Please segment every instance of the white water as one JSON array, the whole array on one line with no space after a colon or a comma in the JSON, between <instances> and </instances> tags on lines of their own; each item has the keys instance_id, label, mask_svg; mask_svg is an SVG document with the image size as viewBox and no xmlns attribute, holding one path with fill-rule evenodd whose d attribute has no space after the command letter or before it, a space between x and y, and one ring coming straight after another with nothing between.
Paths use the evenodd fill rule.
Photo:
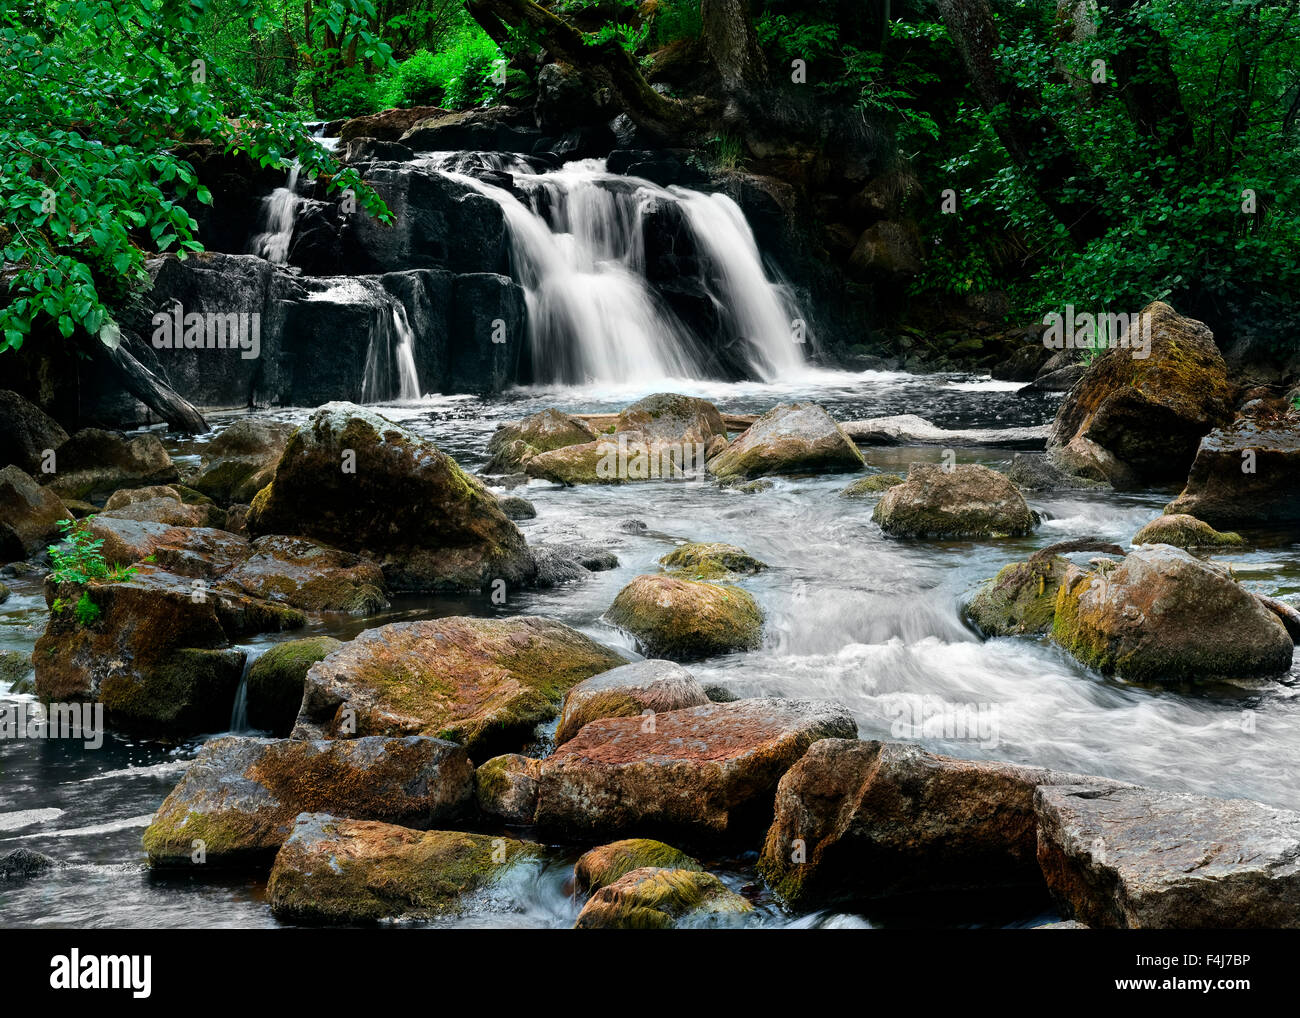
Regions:
<instances>
[{"instance_id":1,"label":"white water","mask_svg":"<svg viewBox=\"0 0 1300 1018\"><path fill-rule=\"evenodd\" d=\"M404 305L377 283L344 276L326 290L309 294L307 300L366 305L373 309L373 313L362 381L361 403L371 403L393 400L407 401L421 398L421 388L414 356L415 336Z\"/></svg>"},{"instance_id":2,"label":"white water","mask_svg":"<svg viewBox=\"0 0 1300 1018\"><path fill-rule=\"evenodd\" d=\"M298 199L296 191L300 167L296 160L289 170L285 186L274 190L265 200L261 225L263 229L252 238L249 247L250 253L258 255L277 265L287 265L289 248L298 212Z\"/></svg>"},{"instance_id":3,"label":"white water","mask_svg":"<svg viewBox=\"0 0 1300 1018\"><path fill-rule=\"evenodd\" d=\"M806 374L804 316L795 305L787 288L767 277L753 235L739 207L723 194L708 195L678 187L664 188L645 180L607 173L602 159L571 162L558 171L537 174L525 160L491 153L431 153L423 163L494 199L503 209L509 231L513 274L525 289L529 317L529 346L535 383L617 384L702 378L703 348L738 343L750 377L764 381L788 381ZM722 336L695 336L654 290L647 278L643 226L646 213L654 202L669 202L680 207L701 263L700 282L720 315ZM461 172L471 167L509 172L526 201L502 187Z\"/></svg>"}]
</instances>

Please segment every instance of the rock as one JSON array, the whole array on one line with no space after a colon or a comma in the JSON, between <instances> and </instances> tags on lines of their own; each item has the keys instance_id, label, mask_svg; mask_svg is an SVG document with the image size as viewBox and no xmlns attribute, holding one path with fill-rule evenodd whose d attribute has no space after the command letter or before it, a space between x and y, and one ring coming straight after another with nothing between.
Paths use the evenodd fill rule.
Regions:
<instances>
[{"instance_id":1,"label":"rock","mask_svg":"<svg viewBox=\"0 0 1300 1018\"><path fill-rule=\"evenodd\" d=\"M1294 416L1270 422L1244 416L1231 425L1211 432L1200 441L1182 493L1164 511L1191 514L1215 527L1285 524L1300 521L1300 453L1300 418Z\"/></svg>"},{"instance_id":2,"label":"rock","mask_svg":"<svg viewBox=\"0 0 1300 1018\"><path fill-rule=\"evenodd\" d=\"M1164 683L1277 676L1291 668L1293 643L1281 621L1233 579L1226 569L1201 561L1185 551L1166 545L1151 545L1133 551L1115 566L1087 572L1071 565L1059 588L1052 637L1085 665L1135 681Z\"/></svg>"},{"instance_id":3,"label":"rock","mask_svg":"<svg viewBox=\"0 0 1300 1018\"><path fill-rule=\"evenodd\" d=\"M739 574L752 575L767 569L767 565L735 546L723 543L702 543L692 542L680 546L659 560L666 569L694 579L717 579Z\"/></svg>"},{"instance_id":4,"label":"rock","mask_svg":"<svg viewBox=\"0 0 1300 1018\"><path fill-rule=\"evenodd\" d=\"M968 604L966 611L971 620L985 636L1044 635L1052 631L1058 590L1072 564L1060 555L1009 564L1001 569L994 578L988 581Z\"/></svg>"},{"instance_id":5,"label":"rock","mask_svg":"<svg viewBox=\"0 0 1300 1018\"><path fill-rule=\"evenodd\" d=\"M556 743L561 744L578 734L579 730L590 721L613 717L641 717L646 711L655 714L707 704L709 700L704 690L690 673L680 666L668 661L646 660L621 666L584 680L571 688L565 698L561 718L555 734Z\"/></svg>"},{"instance_id":6,"label":"rock","mask_svg":"<svg viewBox=\"0 0 1300 1018\"><path fill-rule=\"evenodd\" d=\"M648 443L701 444L706 447L718 437L727 439L727 429L715 405L705 400L671 393L658 393L643 398L622 411L617 418L615 432L640 432Z\"/></svg>"},{"instance_id":7,"label":"rock","mask_svg":"<svg viewBox=\"0 0 1300 1018\"><path fill-rule=\"evenodd\" d=\"M141 502L163 499L171 500L179 504L183 502L177 485L156 485L144 487L120 489L112 494L104 503L103 512L108 513Z\"/></svg>"},{"instance_id":8,"label":"rock","mask_svg":"<svg viewBox=\"0 0 1300 1018\"><path fill-rule=\"evenodd\" d=\"M164 484L178 480L178 472L157 435L152 433L141 434L129 439L115 432L88 428L79 431L59 447L56 454L57 468L55 473L43 475L40 481L61 497L84 498L110 494L120 488Z\"/></svg>"},{"instance_id":9,"label":"rock","mask_svg":"<svg viewBox=\"0 0 1300 1018\"><path fill-rule=\"evenodd\" d=\"M194 488L222 504L250 503L257 493L271 481L275 468L294 429L293 425L256 418L238 420L218 435L204 450L202 461L203 471L190 482Z\"/></svg>"},{"instance_id":10,"label":"rock","mask_svg":"<svg viewBox=\"0 0 1300 1018\"><path fill-rule=\"evenodd\" d=\"M606 616L611 623L632 635L644 654L676 661L689 661L739 650L754 650L761 644L763 615L753 597L738 587L685 580L663 575L642 575L632 581L619 592Z\"/></svg>"},{"instance_id":11,"label":"rock","mask_svg":"<svg viewBox=\"0 0 1300 1018\"><path fill-rule=\"evenodd\" d=\"M699 862L679 850L659 841L645 838L635 838L618 841L589 850L580 857L574 868L575 886L582 892L590 893L610 885L631 871L647 867L669 870L704 871Z\"/></svg>"},{"instance_id":12,"label":"rock","mask_svg":"<svg viewBox=\"0 0 1300 1018\"><path fill-rule=\"evenodd\" d=\"M1028 395L1036 393L1068 393L1088 374L1089 366L1081 362L1064 366L1050 372L1042 373L1016 391L1016 395Z\"/></svg>"},{"instance_id":13,"label":"rock","mask_svg":"<svg viewBox=\"0 0 1300 1018\"><path fill-rule=\"evenodd\" d=\"M732 703L742 698L729 688L725 686L714 684L703 688L710 702L717 703Z\"/></svg>"},{"instance_id":14,"label":"rock","mask_svg":"<svg viewBox=\"0 0 1300 1018\"><path fill-rule=\"evenodd\" d=\"M752 905L742 897L727 889L716 876L693 869L675 869L644 867L631 871L595 893L586 903L575 924L575 929L661 929L683 927L719 927L740 926L754 910Z\"/></svg>"},{"instance_id":15,"label":"rock","mask_svg":"<svg viewBox=\"0 0 1300 1018\"><path fill-rule=\"evenodd\" d=\"M500 392L516 381L516 366L523 357L527 327L527 309L524 291L511 277L494 271L459 274L454 281L448 328L448 363L444 391L491 393Z\"/></svg>"},{"instance_id":16,"label":"rock","mask_svg":"<svg viewBox=\"0 0 1300 1018\"><path fill-rule=\"evenodd\" d=\"M50 543L57 543L60 534L59 521L68 518L66 507L52 491L43 487L14 464L0 469L0 562L8 562L27 558L45 550Z\"/></svg>"},{"instance_id":17,"label":"rock","mask_svg":"<svg viewBox=\"0 0 1300 1018\"><path fill-rule=\"evenodd\" d=\"M1032 533L1039 521L1037 514L1030 510L1018 489L1003 475L986 467L974 464L959 464L948 470L938 464L915 463L910 467L907 481L888 490L876 505L872 518L887 535L910 538L979 538L1024 536Z\"/></svg>"},{"instance_id":18,"label":"rock","mask_svg":"<svg viewBox=\"0 0 1300 1018\"><path fill-rule=\"evenodd\" d=\"M415 154L410 148L395 141L385 141L370 137L356 137L348 142L341 161L346 164L352 165L374 162L408 162L415 158Z\"/></svg>"},{"instance_id":19,"label":"rock","mask_svg":"<svg viewBox=\"0 0 1300 1018\"><path fill-rule=\"evenodd\" d=\"M157 564L171 572L191 577L214 578L230 570L250 554L249 542L237 535L216 528L180 527L157 522L125 519L100 514L87 522L90 534L104 542L100 550L109 565L131 565L152 558Z\"/></svg>"},{"instance_id":20,"label":"rock","mask_svg":"<svg viewBox=\"0 0 1300 1018\"><path fill-rule=\"evenodd\" d=\"M583 126L608 118L614 104L608 89L602 90L589 74L569 64L555 61L543 66L537 73L537 93L536 112L538 125L542 130L554 131Z\"/></svg>"},{"instance_id":21,"label":"rock","mask_svg":"<svg viewBox=\"0 0 1300 1018\"><path fill-rule=\"evenodd\" d=\"M102 509L93 503L82 500L69 498L61 500L67 510L66 517L74 519L81 519L98 514Z\"/></svg>"},{"instance_id":22,"label":"rock","mask_svg":"<svg viewBox=\"0 0 1300 1018\"><path fill-rule=\"evenodd\" d=\"M464 748L443 740L419 737L394 739L368 738L344 741L274 740L229 736L207 742L163 803L142 838L153 866L184 866L194 863L195 839L204 841L205 865L263 864L285 842L299 813L333 810L359 820L380 820L425 828L463 813L473 796L472 768Z\"/></svg>"},{"instance_id":23,"label":"rock","mask_svg":"<svg viewBox=\"0 0 1300 1018\"><path fill-rule=\"evenodd\" d=\"M916 275L922 271L924 254L921 237L915 223L883 220L874 224L861 234L849 258L849 264L860 279L880 274L887 277Z\"/></svg>"},{"instance_id":24,"label":"rock","mask_svg":"<svg viewBox=\"0 0 1300 1018\"><path fill-rule=\"evenodd\" d=\"M485 761L475 772L476 799L481 812L515 825L531 825L536 811L541 760L517 754L507 754Z\"/></svg>"},{"instance_id":25,"label":"rock","mask_svg":"<svg viewBox=\"0 0 1300 1018\"><path fill-rule=\"evenodd\" d=\"M1115 783L1063 772L998 762L960 760L932 754L912 743L828 739L817 742L782 778L776 793L775 816L758 862L760 873L785 901L796 908L915 892L978 889L1038 882L1035 788L1056 785L1108 788Z\"/></svg>"},{"instance_id":26,"label":"rock","mask_svg":"<svg viewBox=\"0 0 1300 1018\"><path fill-rule=\"evenodd\" d=\"M1240 535L1232 532L1220 533L1206 523L1188 514L1173 514L1159 517L1142 527L1132 539L1132 545L1164 544L1182 548L1239 546L1245 543Z\"/></svg>"},{"instance_id":27,"label":"rock","mask_svg":"<svg viewBox=\"0 0 1300 1018\"><path fill-rule=\"evenodd\" d=\"M391 624L365 632L310 668L295 738L318 731L338 738L347 712L355 713L355 735L433 734L465 744L474 758L482 759L494 749L512 750L526 742L537 724L557 717L563 694L578 681L624 663L622 658L565 625L546 619L525 616L503 619L454 618Z\"/></svg>"},{"instance_id":28,"label":"rock","mask_svg":"<svg viewBox=\"0 0 1300 1018\"><path fill-rule=\"evenodd\" d=\"M1048 451L1058 465L1072 473L1109 482L1117 487L1131 487L1183 479L1195 456L1199 440L1213 429L1231 421L1231 390L1224 363L1208 327L1181 316L1165 303L1154 302L1141 312L1141 326L1135 323L1131 330L1149 330L1149 357L1134 356L1142 351L1117 347L1100 355L1061 405L1049 436Z\"/></svg>"},{"instance_id":29,"label":"rock","mask_svg":"<svg viewBox=\"0 0 1300 1018\"><path fill-rule=\"evenodd\" d=\"M774 474L824 473L861 470L865 463L854 442L823 408L813 403L780 404L760 417L749 429L735 439L722 454L709 461L708 468L718 478L742 477L749 479Z\"/></svg>"},{"instance_id":30,"label":"rock","mask_svg":"<svg viewBox=\"0 0 1300 1018\"><path fill-rule=\"evenodd\" d=\"M222 577L223 584L235 587L250 595L308 611L340 611L363 615L373 614L389 607L383 572L373 561L307 539L270 535L252 541L249 557Z\"/></svg>"},{"instance_id":31,"label":"rock","mask_svg":"<svg viewBox=\"0 0 1300 1018\"><path fill-rule=\"evenodd\" d=\"M1038 859L1047 884L1066 912L1093 927L1154 928L1294 928L1300 925L1300 814L1248 800L1225 800L1128 786L1105 789L1062 786L1039 789L1034 800L1038 823Z\"/></svg>"},{"instance_id":32,"label":"rock","mask_svg":"<svg viewBox=\"0 0 1300 1018\"><path fill-rule=\"evenodd\" d=\"M578 840L599 839L613 835L664 836L704 842L744 840L762 829L770 817L772 796L780 776L820 738L855 738L857 726L845 708L825 701L758 699L708 705L658 714L649 727L640 716L594 720L540 763L536 824Z\"/></svg>"},{"instance_id":33,"label":"rock","mask_svg":"<svg viewBox=\"0 0 1300 1018\"><path fill-rule=\"evenodd\" d=\"M11 594L9 587L1 582L0 583L0 605L7 601Z\"/></svg>"},{"instance_id":34,"label":"rock","mask_svg":"<svg viewBox=\"0 0 1300 1018\"><path fill-rule=\"evenodd\" d=\"M118 506L110 510L107 506L100 516L112 519L123 519L161 524L168 527L217 527L225 523L225 514L214 506L186 505L178 497L164 496L120 502Z\"/></svg>"},{"instance_id":35,"label":"rock","mask_svg":"<svg viewBox=\"0 0 1300 1018\"><path fill-rule=\"evenodd\" d=\"M465 895L488 890L508 877L517 866L540 856L540 847L504 837L448 831L417 831L380 822L337 818L323 813L304 813L296 819L292 834L277 854L267 886L272 912L280 921L354 924L401 918L427 919L457 912Z\"/></svg>"},{"instance_id":36,"label":"rock","mask_svg":"<svg viewBox=\"0 0 1300 1018\"><path fill-rule=\"evenodd\" d=\"M343 645L339 640L325 635L277 643L256 659L248 669L246 694L248 723L253 728L279 736L287 736L293 728L300 710L307 671L314 664Z\"/></svg>"},{"instance_id":37,"label":"rock","mask_svg":"<svg viewBox=\"0 0 1300 1018\"><path fill-rule=\"evenodd\" d=\"M33 655L37 696L56 702L101 702L109 725L128 731L170 736L225 729L228 723L246 652L230 647L235 637L296 627L306 621L300 613L192 580L143 564L136 575L118 582L94 581L87 585L45 583L45 596L52 613Z\"/></svg>"},{"instance_id":38,"label":"rock","mask_svg":"<svg viewBox=\"0 0 1300 1018\"><path fill-rule=\"evenodd\" d=\"M524 468L528 460L537 454L574 445L581 445L594 441L598 435L586 422L554 409L546 409L520 421L501 425L489 440L488 449L490 460L483 470L487 473L510 473Z\"/></svg>"},{"instance_id":39,"label":"rock","mask_svg":"<svg viewBox=\"0 0 1300 1018\"><path fill-rule=\"evenodd\" d=\"M936 445L947 447L976 446L1041 449L1046 442L1048 431L1047 427L1016 427L997 429L942 429L918 416L907 414L844 423L843 430L856 444L869 446Z\"/></svg>"},{"instance_id":40,"label":"rock","mask_svg":"<svg viewBox=\"0 0 1300 1018\"><path fill-rule=\"evenodd\" d=\"M1090 479L1067 473L1051 463L1047 456L1040 454L1029 454L1015 453L1007 473L1008 479L1023 491L1047 491L1089 489L1107 489L1110 485L1104 481Z\"/></svg>"},{"instance_id":41,"label":"rock","mask_svg":"<svg viewBox=\"0 0 1300 1018\"><path fill-rule=\"evenodd\" d=\"M0 681L12 685L21 681L32 671L33 666L30 654L12 650L0 650Z\"/></svg>"},{"instance_id":42,"label":"rock","mask_svg":"<svg viewBox=\"0 0 1300 1018\"><path fill-rule=\"evenodd\" d=\"M531 580L531 561L521 532L499 509L495 497L437 448L369 410L346 403L330 403L316 411L310 422L291 437L278 463L273 482L255 498L246 523L251 534L296 534L360 554L379 563L391 591L482 588L496 578L517 585Z\"/></svg>"},{"instance_id":43,"label":"rock","mask_svg":"<svg viewBox=\"0 0 1300 1018\"><path fill-rule=\"evenodd\" d=\"M438 113L416 122L399 140L417 151L458 151L462 150L531 153L541 133L526 125L519 112L503 106Z\"/></svg>"},{"instance_id":44,"label":"rock","mask_svg":"<svg viewBox=\"0 0 1300 1018\"><path fill-rule=\"evenodd\" d=\"M502 511L509 520L533 519L537 516L536 508L533 503L526 499L516 496L504 496L498 498L498 503Z\"/></svg>"},{"instance_id":45,"label":"rock","mask_svg":"<svg viewBox=\"0 0 1300 1018\"><path fill-rule=\"evenodd\" d=\"M59 448L68 438L67 432L52 418L39 408L12 391L0 389L0 467L12 465L29 474L39 474L47 461L47 454Z\"/></svg>"},{"instance_id":46,"label":"rock","mask_svg":"<svg viewBox=\"0 0 1300 1018\"><path fill-rule=\"evenodd\" d=\"M448 110L435 106L419 106L402 109L385 110L374 114L349 119L341 125L338 135L343 144L362 138L394 142L420 121L447 114Z\"/></svg>"},{"instance_id":47,"label":"rock","mask_svg":"<svg viewBox=\"0 0 1300 1018\"><path fill-rule=\"evenodd\" d=\"M857 499L871 495L883 493L893 486L904 483L904 478L894 473L878 473L861 478L853 482L838 493L841 497Z\"/></svg>"},{"instance_id":48,"label":"rock","mask_svg":"<svg viewBox=\"0 0 1300 1018\"><path fill-rule=\"evenodd\" d=\"M56 861L49 856L24 848L17 848L0 857L0 880L5 882L30 879L44 874L58 865Z\"/></svg>"},{"instance_id":49,"label":"rock","mask_svg":"<svg viewBox=\"0 0 1300 1018\"><path fill-rule=\"evenodd\" d=\"M684 446L679 443L649 441L641 432L620 432L580 445L569 446L532 456L525 465L525 471L532 477L567 485L602 483L611 484L660 479L685 479L698 475L703 468L707 450L702 446Z\"/></svg>"}]
</instances>

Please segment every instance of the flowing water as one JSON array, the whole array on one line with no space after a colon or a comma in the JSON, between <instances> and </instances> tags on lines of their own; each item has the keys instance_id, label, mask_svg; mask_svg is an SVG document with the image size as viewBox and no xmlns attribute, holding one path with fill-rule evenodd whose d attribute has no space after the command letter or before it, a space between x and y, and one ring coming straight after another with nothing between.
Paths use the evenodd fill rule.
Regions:
<instances>
[{"instance_id":1,"label":"flowing water","mask_svg":"<svg viewBox=\"0 0 1300 1018\"><path fill-rule=\"evenodd\" d=\"M289 249L296 221L299 203L297 187L300 170L299 164L295 161L288 170L286 184L282 187L275 189L269 197L263 200L263 209L259 232L250 241L248 252L264 258L276 265L287 265Z\"/></svg>"}]
</instances>

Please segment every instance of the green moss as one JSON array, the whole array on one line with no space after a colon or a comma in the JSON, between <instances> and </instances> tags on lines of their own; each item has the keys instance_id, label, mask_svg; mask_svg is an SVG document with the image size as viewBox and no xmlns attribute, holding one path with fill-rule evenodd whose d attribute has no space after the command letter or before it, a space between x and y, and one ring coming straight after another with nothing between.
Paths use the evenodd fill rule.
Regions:
<instances>
[{"instance_id":1,"label":"green moss","mask_svg":"<svg viewBox=\"0 0 1300 1018\"><path fill-rule=\"evenodd\" d=\"M292 728L299 712L306 675L312 665L343 645L340 641L324 635L277 644L259 657L249 669L247 679L248 715L250 724L255 728L286 736Z\"/></svg>"},{"instance_id":2,"label":"green moss","mask_svg":"<svg viewBox=\"0 0 1300 1018\"><path fill-rule=\"evenodd\" d=\"M840 497L856 499L875 494L881 493L896 485L904 482L904 478L896 474L890 473L879 473L870 475L855 481L839 492Z\"/></svg>"},{"instance_id":3,"label":"green moss","mask_svg":"<svg viewBox=\"0 0 1300 1018\"><path fill-rule=\"evenodd\" d=\"M616 882L597 891L584 908L575 925L578 929L656 929L687 925L733 925L753 912L753 906L743 898L727 889L717 877L699 870L644 868L631 871Z\"/></svg>"},{"instance_id":4,"label":"green moss","mask_svg":"<svg viewBox=\"0 0 1300 1018\"><path fill-rule=\"evenodd\" d=\"M1161 516L1142 527L1132 540L1133 546L1160 543L1187 549L1198 548L1242 546L1246 543L1243 537L1235 532L1219 532L1208 524L1185 513Z\"/></svg>"},{"instance_id":5,"label":"green moss","mask_svg":"<svg viewBox=\"0 0 1300 1018\"><path fill-rule=\"evenodd\" d=\"M755 649L760 645L763 617L761 609L748 593L734 586L683 580L662 576L642 576L634 580L617 595L607 614L608 621L634 635L647 654L672 660L691 660L740 649Z\"/></svg>"},{"instance_id":6,"label":"green moss","mask_svg":"<svg viewBox=\"0 0 1300 1018\"><path fill-rule=\"evenodd\" d=\"M694 859L677 849L662 842L651 839L626 839L590 850L581 857L575 866L575 878L578 886L590 892L598 890L613 883L630 871L644 867L702 871L703 867Z\"/></svg>"},{"instance_id":7,"label":"green moss","mask_svg":"<svg viewBox=\"0 0 1300 1018\"><path fill-rule=\"evenodd\" d=\"M1068 561L1058 555L1049 559L1012 563L1002 568L994 578L984 585L967 607L967 614L984 634L994 636L1046 634L1052 629L1055 618L1057 592L1069 566Z\"/></svg>"},{"instance_id":8,"label":"green moss","mask_svg":"<svg viewBox=\"0 0 1300 1018\"><path fill-rule=\"evenodd\" d=\"M724 578L734 574L755 574L766 569L767 565L735 546L722 543L687 543L661 558L659 562L668 569L699 580Z\"/></svg>"}]
</instances>

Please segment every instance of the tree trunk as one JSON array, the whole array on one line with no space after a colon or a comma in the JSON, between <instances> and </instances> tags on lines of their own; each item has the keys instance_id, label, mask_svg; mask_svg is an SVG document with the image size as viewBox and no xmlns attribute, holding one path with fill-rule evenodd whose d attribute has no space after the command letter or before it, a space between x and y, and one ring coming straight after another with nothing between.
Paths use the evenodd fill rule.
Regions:
<instances>
[{"instance_id":1,"label":"tree trunk","mask_svg":"<svg viewBox=\"0 0 1300 1018\"><path fill-rule=\"evenodd\" d=\"M718 70L725 90L734 92L761 87L766 83L767 69L763 55L758 45L747 0L701 0L701 37Z\"/></svg>"},{"instance_id":2,"label":"tree trunk","mask_svg":"<svg viewBox=\"0 0 1300 1018\"><path fill-rule=\"evenodd\" d=\"M1102 185L1079 161L1059 126L1041 111L1040 97L1005 80L994 53L1002 43L987 0L936 0L939 11L981 104L990 115L1000 141L1054 217L1060 221L1076 244L1082 246L1105 234L1110 224L1101 210Z\"/></svg>"},{"instance_id":3,"label":"tree trunk","mask_svg":"<svg viewBox=\"0 0 1300 1018\"><path fill-rule=\"evenodd\" d=\"M97 341L86 344L96 352L92 356L111 370L120 380L124 388L162 418L175 430L188 434L198 434L211 430L197 409L132 355L126 348L128 343L140 343L140 339L124 329L122 333L122 343L114 350Z\"/></svg>"}]
</instances>

